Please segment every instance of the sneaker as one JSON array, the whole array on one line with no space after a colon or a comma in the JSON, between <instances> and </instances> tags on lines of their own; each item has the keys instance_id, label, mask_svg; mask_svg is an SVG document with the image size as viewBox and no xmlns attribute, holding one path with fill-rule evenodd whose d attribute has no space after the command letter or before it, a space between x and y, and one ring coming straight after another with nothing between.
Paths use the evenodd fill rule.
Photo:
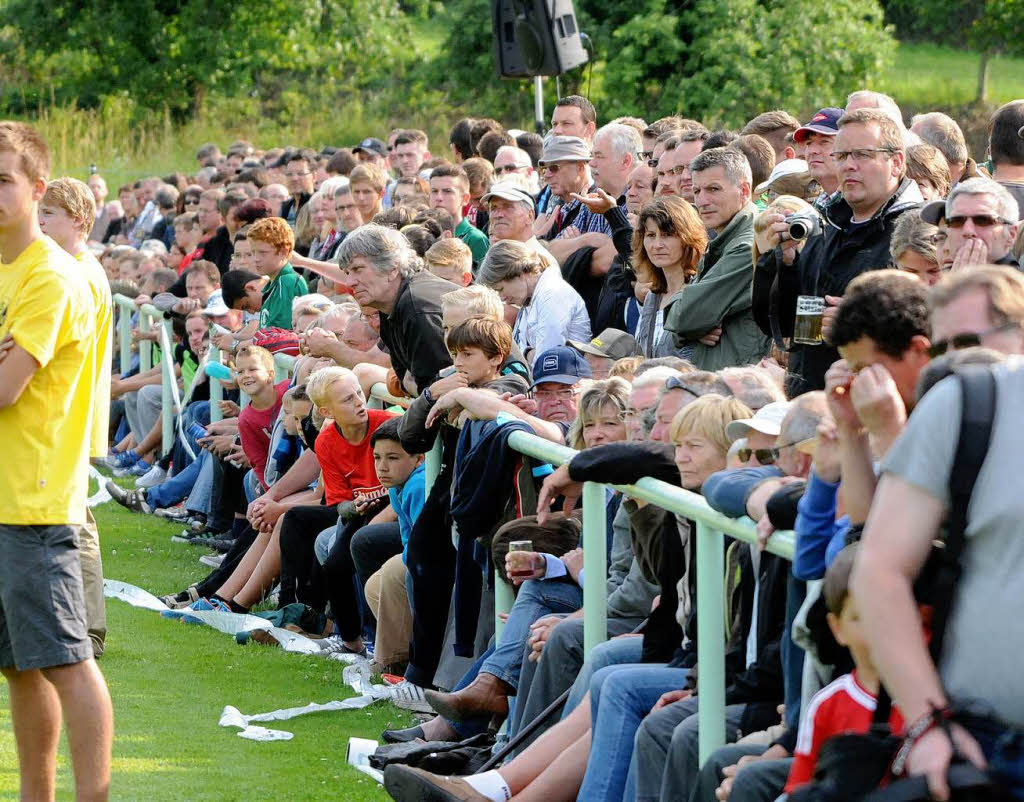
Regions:
<instances>
[{"instance_id":1,"label":"sneaker","mask_svg":"<svg viewBox=\"0 0 1024 802\"><path fill-rule=\"evenodd\" d=\"M181 621L188 624L201 624L205 623L202 619L188 615L188 611L205 611L232 612L229 606L218 599L208 599L202 598L183 611L180 617Z\"/></svg>"},{"instance_id":2,"label":"sneaker","mask_svg":"<svg viewBox=\"0 0 1024 802\"><path fill-rule=\"evenodd\" d=\"M434 713L433 709L426 701L423 688L408 681L404 681L391 689L392 695L392 701L395 706L408 711L424 713Z\"/></svg>"},{"instance_id":3,"label":"sneaker","mask_svg":"<svg viewBox=\"0 0 1024 802\"><path fill-rule=\"evenodd\" d=\"M231 549L234 544L234 538L229 536L225 537L218 537L211 539L208 543L209 547L222 554L226 554Z\"/></svg>"},{"instance_id":4,"label":"sneaker","mask_svg":"<svg viewBox=\"0 0 1024 802\"><path fill-rule=\"evenodd\" d=\"M116 502L130 510L149 514L153 513L153 509L146 499L146 491L137 489L129 490L123 488L111 480L108 480L104 486L107 491Z\"/></svg>"},{"instance_id":5,"label":"sneaker","mask_svg":"<svg viewBox=\"0 0 1024 802\"><path fill-rule=\"evenodd\" d=\"M186 527L194 533L201 533L207 530L207 516L201 513L193 513L186 521Z\"/></svg>"},{"instance_id":6,"label":"sneaker","mask_svg":"<svg viewBox=\"0 0 1024 802\"><path fill-rule=\"evenodd\" d=\"M201 532L193 533L188 537L187 542L191 545L212 548L212 541L225 537L227 533L221 532L217 532L208 529Z\"/></svg>"},{"instance_id":7,"label":"sneaker","mask_svg":"<svg viewBox=\"0 0 1024 802\"><path fill-rule=\"evenodd\" d=\"M127 469L127 475L134 476L140 478L146 475L151 470L152 466L147 462L143 460L139 460Z\"/></svg>"},{"instance_id":8,"label":"sneaker","mask_svg":"<svg viewBox=\"0 0 1024 802\"><path fill-rule=\"evenodd\" d=\"M135 486L138 488L150 488L162 483L167 478L167 470L157 465L153 465L145 474L140 476L136 479Z\"/></svg>"},{"instance_id":9,"label":"sneaker","mask_svg":"<svg viewBox=\"0 0 1024 802\"><path fill-rule=\"evenodd\" d=\"M355 655L360 657L368 658L368 653L365 646L360 650L356 651L346 646L340 635L334 635L323 639L319 643L321 656L346 655Z\"/></svg>"},{"instance_id":10,"label":"sneaker","mask_svg":"<svg viewBox=\"0 0 1024 802\"><path fill-rule=\"evenodd\" d=\"M190 605L195 602L200 598L196 586L192 585L185 590L176 594L170 594L160 598L160 601L173 610L181 609Z\"/></svg>"},{"instance_id":11,"label":"sneaker","mask_svg":"<svg viewBox=\"0 0 1024 802\"><path fill-rule=\"evenodd\" d=\"M158 508L154 510L154 514L158 517L169 520L176 521L186 521L192 514L189 510L185 509L183 503L172 507L162 508Z\"/></svg>"},{"instance_id":12,"label":"sneaker","mask_svg":"<svg viewBox=\"0 0 1024 802\"><path fill-rule=\"evenodd\" d=\"M112 469L122 468L131 464L138 459L132 450L120 451L122 452L112 451L105 460L106 466Z\"/></svg>"},{"instance_id":13,"label":"sneaker","mask_svg":"<svg viewBox=\"0 0 1024 802\"><path fill-rule=\"evenodd\" d=\"M199 558L199 561L203 564L212 568L219 568L224 559L224 554L218 554L216 555L204 555Z\"/></svg>"}]
</instances>

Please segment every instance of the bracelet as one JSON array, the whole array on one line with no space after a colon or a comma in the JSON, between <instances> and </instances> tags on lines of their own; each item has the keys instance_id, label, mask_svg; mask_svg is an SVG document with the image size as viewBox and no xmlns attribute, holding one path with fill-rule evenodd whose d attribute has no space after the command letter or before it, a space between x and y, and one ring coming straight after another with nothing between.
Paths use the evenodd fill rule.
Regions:
<instances>
[{"instance_id":1,"label":"bracelet","mask_svg":"<svg viewBox=\"0 0 1024 802\"><path fill-rule=\"evenodd\" d=\"M949 728L949 723L952 717L952 711L947 707L941 707L932 706L931 710L916 720L907 730L902 744L897 752L892 764L892 775L897 776L903 776L910 753L919 740L926 734L936 728L942 728L952 742L952 735Z\"/></svg>"}]
</instances>

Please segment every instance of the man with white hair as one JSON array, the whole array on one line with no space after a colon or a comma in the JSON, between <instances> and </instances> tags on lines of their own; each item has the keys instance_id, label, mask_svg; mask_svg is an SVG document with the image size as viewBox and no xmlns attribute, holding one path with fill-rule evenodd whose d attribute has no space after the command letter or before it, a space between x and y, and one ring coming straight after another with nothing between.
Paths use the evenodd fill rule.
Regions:
<instances>
[{"instance_id":1,"label":"man with white hair","mask_svg":"<svg viewBox=\"0 0 1024 802\"><path fill-rule=\"evenodd\" d=\"M531 193L536 194L539 190L538 177L529 154L517 146L506 145L499 148L496 154L494 162L494 174L497 181L503 180L506 176L519 175L524 179Z\"/></svg>"},{"instance_id":2,"label":"man with white hair","mask_svg":"<svg viewBox=\"0 0 1024 802\"><path fill-rule=\"evenodd\" d=\"M367 224L348 235L338 250L338 262L359 304L379 310L380 335L389 352L393 369L410 393L429 386L437 377L439 370L452 364L442 329L441 296L458 289L455 285L423 270L419 258L400 232L374 224ZM404 378L408 372L411 383Z\"/></svg>"},{"instance_id":3,"label":"man with white hair","mask_svg":"<svg viewBox=\"0 0 1024 802\"><path fill-rule=\"evenodd\" d=\"M1018 263L1011 250L1017 233L1019 212L1017 201L1003 185L989 178L977 177L956 184L943 206L935 201L922 210L922 219L936 224L941 216L945 218L948 237L947 246L953 257L953 270L976 265L993 264L1017 267Z\"/></svg>"},{"instance_id":4,"label":"man with white hair","mask_svg":"<svg viewBox=\"0 0 1024 802\"><path fill-rule=\"evenodd\" d=\"M590 162L591 174L598 187L619 200L619 205L624 205L623 195L629 175L638 162L638 154L642 148L642 141L636 129L619 123L609 123L596 131Z\"/></svg>"},{"instance_id":5,"label":"man with white hair","mask_svg":"<svg viewBox=\"0 0 1024 802\"><path fill-rule=\"evenodd\" d=\"M859 90L850 94L847 99L847 104L844 111L848 113L859 109L874 108L883 112L898 125L903 135L905 148L922 143L920 137L906 128L900 108L893 98L885 94L869 90Z\"/></svg>"},{"instance_id":6,"label":"man with white hair","mask_svg":"<svg viewBox=\"0 0 1024 802\"><path fill-rule=\"evenodd\" d=\"M930 112L913 116L910 130L921 138L923 142L931 145L941 152L949 167L951 180L953 186L962 179L979 175L977 165L970 157L965 137L958 123L946 114L939 112Z\"/></svg>"}]
</instances>

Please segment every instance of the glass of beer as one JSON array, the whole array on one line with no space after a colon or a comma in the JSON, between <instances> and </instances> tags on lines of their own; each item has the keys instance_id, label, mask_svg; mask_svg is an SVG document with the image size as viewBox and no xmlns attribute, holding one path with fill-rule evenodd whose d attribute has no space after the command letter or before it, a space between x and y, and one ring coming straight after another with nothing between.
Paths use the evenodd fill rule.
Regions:
<instances>
[{"instance_id":1,"label":"glass of beer","mask_svg":"<svg viewBox=\"0 0 1024 802\"><path fill-rule=\"evenodd\" d=\"M801 295L797 300L793 342L808 345L820 345L822 341L822 319L826 300L822 297Z\"/></svg>"},{"instance_id":2,"label":"glass of beer","mask_svg":"<svg viewBox=\"0 0 1024 802\"><path fill-rule=\"evenodd\" d=\"M528 540L509 541L509 555L508 566L510 579L525 579L533 576L533 566L529 556L533 551L532 541Z\"/></svg>"}]
</instances>

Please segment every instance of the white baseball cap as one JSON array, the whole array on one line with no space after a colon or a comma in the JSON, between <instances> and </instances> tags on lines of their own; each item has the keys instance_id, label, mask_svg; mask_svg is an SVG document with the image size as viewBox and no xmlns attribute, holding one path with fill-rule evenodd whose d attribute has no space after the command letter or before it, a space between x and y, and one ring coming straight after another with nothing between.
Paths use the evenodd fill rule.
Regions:
<instances>
[{"instance_id":1,"label":"white baseball cap","mask_svg":"<svg viewBox=\"0 0 1024 802\"><path fill-rule=\"evenodd\" d=\"M770 436L778 436L781 431L781 424L791 406L791 402L772 402L759 409L752 418L732 421L727 425L726 434L730 442L746 436L753 430Z\"/></svg>"}]
</instances>

